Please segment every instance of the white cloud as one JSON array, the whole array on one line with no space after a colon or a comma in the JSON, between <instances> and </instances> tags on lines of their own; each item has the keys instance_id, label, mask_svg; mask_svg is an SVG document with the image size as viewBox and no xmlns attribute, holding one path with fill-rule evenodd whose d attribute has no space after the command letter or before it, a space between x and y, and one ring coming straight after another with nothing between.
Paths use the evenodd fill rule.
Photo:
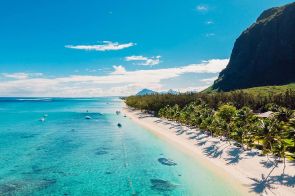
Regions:
<instances>
[{"instance_id":1,"label":"white cloud","mask_svg":"<svg viewBox=\"0 0 295 196\"><path fill-rule=\"evenodd\" d=\"M103 51L120 50L131 47L137 44L131 42L123 44L119 44L118 42L104 41L103 41L101 45L67 45L65 46L66 48L82 50L88 50Z\"/></svg>"},{"instance_id":2,"label":"white cloud","mask_svg":"<svg viewBox=\"0 0 295 196\"><path fill-rule=\"evenodd\" d=\"M10 73L3 73L2 75L7 78L20 79L24 79L28 78L28 74L26 73L14 73L8 74Z\"/></svg>"},{"instance_id":3,"label":"white cloud","mask_svg":"<svg viewBox=\"0 0 295 196\"><path fill-rule=\"evenodd\" d=\"M197 86L184 88L177 90L182 93L189 92L199 92L204 90L210 86L211 85L206 85L202 86Z\"/></svg>"},{"instance_id":4,"label":"white cloud","mask_svg":"<svg viewBox=\"0 0 295 196\"><path fill-rule=\"evenodd\" d=\"M94 73L92 72L96 72L100 69L94 69L86 68L85 71L87 72Z\"/></svg>"},{"instance_id":5,"label":"white cloud","mask_svg":"<svg viewBox=\"0 0 295 196\"><path fill-rule=\"evenodd\" d=\"M37 77L42 76L42 73L26 73L20 72L18 73L2 73L2 76L6 78L16 79L20 80L18 79L26 79L30 77Z\"/></svg>"},{"instance_id":6,"label":"white cloud","mask_svg":"<svg viewBox=\"0 0 295 196\"><path fill-rule=\"evenodd\" d=\"M207 84L211 84L219 77L211 77L213 78L208 78L202 79L199 81L206 83Z\"/></svg>"},{"instance_id":7,"label":"white cloud","mask_svg":"<svg viewBox=\"0 0 295 196\"><path fill-rule=\"evenodd\" d=\"M107 69L97 68L98 69L94 68L86 68L85 71L88 72L92 73L97 72L105 71ZM74 72L78 73L80 71L74 70Z\"/></svg>"},{"instance_id":8,"label":"white cloud","mask_svg":"<svg viewBox=\"0 0 295 196\"><path fill-rule=\"evenodd\" d=\"M133 94L142 88L149 88L161 91L163 87L161 81L168 79L174 78L186 73L217 73L224 69L228 63L228 59L213 59L208 61L204 61L199 64L192 64L180 67L173 68L146 70L127 71L122 65L114 66L114 71L105 76L87 75L73 75L62 77L47 77L29 78L1 81L0 86L0 96L52 96L73 97L102 96L125 95Z\"/></svg>"},{"instance_id":9,"label":"white cloud","mask_svg":"<svg viewBox=\"0 0 295 196\"><path fill-rule=\"evenodd\" d=\"M196 7L197 11L207 11L208 10L208 6L204 5L199 5Z\"/></svg>"},{"instance_id":10,"label":"white cloud","mask_svg":"<svg viewBox=\"0 0 295 196\"><path fill-rule=\"evenodd\" d=\"M147 57L141 56L129 56L124 58L126 59L124 60L129 61L143 61L147 60Z\"/></svg>"},{"instance_id":11,"label":"white cloud","mask_svg":"<svg viewBox=\"0 0 295 196\"><path fill-rule=\"evenodd\" d=\"M114 64L113 68L116 70L110 74L116 75L120 75L125 74L127 73L126 69L122 66L121 65L115 66Z\"/></svg>"},{"instance_id":12,"label":"white cloud","mask_svg":"<svg viewBox=\"0 0 295 196\"><path fill-rule=\"evenodd\" d=\"M124 58L126 59L124 60L129 61L140 61L142 62L137 64L140 65L144 65L151 66L156 65L160 63L160 60L161 56L150 57L150 58L142 56L129 56Z\"/></svg>"}]
</instances>

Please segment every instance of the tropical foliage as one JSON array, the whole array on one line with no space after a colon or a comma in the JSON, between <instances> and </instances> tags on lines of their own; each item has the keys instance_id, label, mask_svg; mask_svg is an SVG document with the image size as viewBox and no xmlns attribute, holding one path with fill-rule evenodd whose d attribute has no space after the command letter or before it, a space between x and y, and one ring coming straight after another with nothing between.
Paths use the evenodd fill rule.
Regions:
<instances>
[{"instance_id":1,"label":"tropical foliage","mask_svg":"<svg viewBox=\"0 0 295 196\"><path fill-rule=\"evenodd\" d=\"M127 105L143 110L149 110L153 111L157 114L160 109L168 105L173 106L176 104L181 107L185 107L187 105L192 102L197 102L202 101L206 103L210 108L216 109L222 104L229 103L239 109L245 106L250 108L256 112L262 112L276 109L280 106L295 110L295 90L288 89L278 93L256 93L252 93L252 90L242 90L230 92L212 93L185 93L177 95L169 94L159 94L140 96L131 96L126 98Z\"/></svg>"},{"instance_id":2,"label":"tropical foliage","mask_svg":"<svg viewBox=\"0 0 295 196\"><path fill-rule=\"evenodd\" d=\"M285 93L278 94L275 96L255 96L241 91L228 93L223 93L205 94L203 93L172 95L130 96L126 100L127 105L143 110L153 111L160 117L179 122L187 126L198 128L203 131L207 132L211 135L221 137L229 142L233 141L245 149L256 148L261 149L264 154L272 154L279 159L291 158L295 156L295 117L294 113L295 95L294 91L287 90ZM260 118L254 112L267 110L272 110L273 114L268 118Z\"/></svg>"}]
</instances>

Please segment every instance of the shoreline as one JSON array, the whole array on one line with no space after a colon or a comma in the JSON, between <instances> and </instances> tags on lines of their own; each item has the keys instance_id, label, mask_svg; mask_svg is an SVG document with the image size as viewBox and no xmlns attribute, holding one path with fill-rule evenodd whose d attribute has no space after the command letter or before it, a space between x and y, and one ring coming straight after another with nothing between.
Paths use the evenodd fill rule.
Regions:
<instances>
[{"instance_id":1,"label":"shoreline","mask_svg":"<svg viewBox=\"0 0 295 196\"><path fill-rule=\"evenodd\" d=\"M291 195L295 195L295 164L288 161L286 163L285 175L282 175L283 167L283 163L278 164L278 167L276 167L268 178L268 181L264 180L273 167L272 158L269 159L265 156L259 156L259 150L244 151L237 147L219 139L208 136L195 129L191 129L178 123L151 116L138 110L130 109L124 104L122 110L123 114L130 118L134 122L145 128L157 136L163 139L177 147L182 151L221 177L246 195L282 195L286 196Z\"/></svg>"}]
</instances>

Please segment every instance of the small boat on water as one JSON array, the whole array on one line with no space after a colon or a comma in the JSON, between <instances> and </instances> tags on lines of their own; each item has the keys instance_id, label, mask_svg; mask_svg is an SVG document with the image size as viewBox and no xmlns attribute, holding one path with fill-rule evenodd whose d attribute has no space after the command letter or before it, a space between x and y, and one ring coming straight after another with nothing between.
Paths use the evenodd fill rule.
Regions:
<instances>
[{"instance_id":1,"label":"small boat on water","mask_svg":"<svg viewBox=\"0 0 295 196\"><path fill-rule=\"evenodd\" d=\"M119 122L117 125L120 129L122 126Z\"/></svg>"},{"instance_id":2,"label":"small boat on water","mask_svg":"<svg viewBox=\"0 0 295 196\"><path fill-rule=\"evenodd\" d=\"M125 114L123 117L127 117Z\"/></svg>"},{"instance_id":3,"label":"small boat on water","mask_svg":"<svg viewBox=\"0 0 295 196\"><path fill-rule=\"evenodd\" d=\"M93 119L89 116L85 116L85 119L90 120L88 119Z\"/></svg>"},{"instance_id":4,"label":"small boat on water","mask_svg":"<svg viewBox=\"0 0 295 196\"><path fill-rule=\"evenodd\" d=\"M121 112L120 111L116 111L116 113L118 116Z\"/></svg>"},{"instance_id":5,"label":"small boat on water","mask_svg":"<svg viewBox=\"0 0 295 196\"><path fill-rule=\"evenodd\" d=\"M45 122L45 118L43 117L38 120L41 122Z\"/></svg>"},{"instance_id":6,"label":"small boat on water","mask_svg":"<svg viewBox=\"0 0 295 196\"><path fill-rule=\"evenodd\" d=\"M48 117L48 114L44 114L43 117L46 117L44 118Z\"/></svg>"}]
</instances>

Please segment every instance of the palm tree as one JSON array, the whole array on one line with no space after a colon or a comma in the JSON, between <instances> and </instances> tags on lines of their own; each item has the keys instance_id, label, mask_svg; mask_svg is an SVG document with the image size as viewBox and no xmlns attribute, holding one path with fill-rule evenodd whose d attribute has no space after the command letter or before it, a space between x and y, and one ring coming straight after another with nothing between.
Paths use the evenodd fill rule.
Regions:
<instances>
[{"instance_id":1,"label":"palm tree","mask_svg":"<svg viewBox=\"0 0 295 196\"><path fill-rule=\"evenodd\" d=\"M190 118L190 110L189 106L186 106L180 111L179 120L182 124L189 124Z\"/></svg>"},{"instance_id":2,"label":"palm tree","mask_svg":"<svg viewBox=\"0 0 295 196\"><path fill-rule=\"evenodd\" d=\"M211 126L209 127L212 131L212 132L216 133L217 136L221 136L225 137L228 129L228 124L222 119L217 116L217 113L216 113L213 118Z\"/></svg>"},{"instance_id":3,"label":"palm tree","mask_svg":"<svg viewBox=\"0 0 295 196\"><path fill-rule=\"evenodd\" d=\"M267 157L269 153L273 153L275 155L274 166L271 170L265 179L266 181L273 171L277 166L279 161L277 159L283 156L284 158L284 164L285 164L285 151L286 149L280 134L280 130L281 125L279 121L277 119L273 118L269 118L269 119L260 120L261 124L260 129L259 136L263 141L263 153L267 155ZM284 169L285 169L285 165L284 165Z\"/></svg>"},{"instance_id":4,"label":"palm tree","mask_svg":"<svg viewBox=\"0 0 295 196\"><path fill-rule=\"evenodd\" d=\"M279 111L275 113L274 118L275 118L277 122L277 126L276 127L278 130L276 143L275 150L274 154L281 158L283 158L284 166L283 174L286 166L285 160L286 162L286 149L291 145L287 142L286 142L289 137L290 133L291 133L293 128L292 127L293 123L291 120L291 119L293 116L294 112L291 110L286 109L286 108L281 107L277 110Z\"/></svg>"},{"instance_id":5,"label":"palm tree","mask_svg":"<svg viewBox=\"0 0 295 196\"><path fill-rule=\"evenodd\" d=\"M254 140L254 133L256 132L257 128L257 118L249 107L244 107L239 110L234 118L235 126L235 131L233 134L236 136L236 140L240 142L241 142L243 149L244 147L245 142L247 147L247 148L252 147Z\"/></svg>"},{"instance_id":6,"label":"palm tree","mask_svg":"<svg viewBox=\"0 0 295 196\"><path fill-rule=\"evenodd\" d=\"M273 148L275 141L276 131L275 131L276 129L274 128L277 121L274 120L276 119L260 119L260 129L258 134L258 138L263 141L263 153L267 155L271 152L273 152Z\"/></svg>"},{"instance_id":7,"label":"palm tree","mask_svg":"<svg viewBox=\"0 0 295 196\"><path fill-rule=\"evenodd\" d=\"M285 122L289 122L289 121L293 116L294 112L293 111L283 107L279 107L277 113L276 111L274 117L279 121Z\"/></svg>"},{"instance_id":8,"label":"palm tree","mask_svg":"<svg viewBox=\"0 0 295 196\"><path fill-rule=\"evenodd\" d=\"M219 128L222 128L223 134L226 138L228 138L230 137L231 127L233 127L234 123L233 124L233 119L235 116L237 112L237 110L234 106L226 104L221 106L220 106L217 112L216 113L215 117L219 119L220 120L217 120Z\"/></svg>"},{"instance_id":9,"label":"palm tree","mask_svg":"<svg viewBox=\"0 0 295 196\"><path fill-rule=\"evenodd\" d=\"M293 147L295 151L295 118L291 118L293 119L290 119L289 123L290 127L290 134L293 141Z\"/></svg>"}]
</instances>

